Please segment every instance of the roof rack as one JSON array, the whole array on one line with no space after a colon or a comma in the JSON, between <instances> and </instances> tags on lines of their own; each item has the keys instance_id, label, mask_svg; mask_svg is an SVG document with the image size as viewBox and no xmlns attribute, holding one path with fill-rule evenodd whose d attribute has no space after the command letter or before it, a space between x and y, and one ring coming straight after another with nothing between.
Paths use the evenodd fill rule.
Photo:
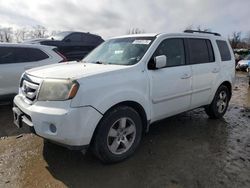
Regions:
<instances>
[{"instance_id":1,"label":"roof rack","mask_svg":"<svg viewBox=\"0 0 250 188\"><path fill-rule=\"evenodd\" d=\"M192 30L186 30L183 32L188 33L201 33L208 34L212 34L216 36L221 36L221 34L213 32L204 31Z\"/></svg>"}]
</instances>

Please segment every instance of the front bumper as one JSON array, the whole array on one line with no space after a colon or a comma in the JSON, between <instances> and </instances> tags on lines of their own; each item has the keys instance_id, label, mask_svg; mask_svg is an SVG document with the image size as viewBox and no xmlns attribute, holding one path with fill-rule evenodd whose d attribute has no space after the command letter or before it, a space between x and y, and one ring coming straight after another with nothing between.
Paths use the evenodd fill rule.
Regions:
<instances>
[{"instance_id":1,"label":"front bumper","mask_svg":"<svg viewBox=\"0 0 250 188\"><path fill-rule=\"evenodd\" d=\"M29 126L34 128L36 134L42 137L62 145L66 145L70 147L76 147L80 146L89 145L90 142L95 129L102 116L98 111L93 108L89 106L83 107L78 107L74 108L70 107L70 101L38 101L31 105L25 103L20 95L17 95L14 99L14 106L20 110L23 115L22 121Z\"/></svg>"}]
</instances>

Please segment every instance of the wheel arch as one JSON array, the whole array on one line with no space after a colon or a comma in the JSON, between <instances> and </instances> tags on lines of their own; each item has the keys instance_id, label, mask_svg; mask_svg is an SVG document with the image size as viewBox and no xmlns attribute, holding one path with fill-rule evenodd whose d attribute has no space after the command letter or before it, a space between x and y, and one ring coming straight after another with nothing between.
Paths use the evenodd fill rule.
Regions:
<instances>
[{"instance_id":1,"label":"wheel arch","mask_svg":"<svg viewBox=\"0 0 250 188\"><path fill-rule=\"evenodd\" d=\"M107 110L106 111L103 115L103 116L111 110L119 106L127 106L132 108L138 112L141 118L143 126L143 130L146 130L148 125L148 121L147 118L148 118L145 110L141 104L135 101L129 100L125 101L123 101L115 104L113 105Z\"/></svg>"},{"instance_id":2,"label":"wheel arch","mask_svg":"<svg viewBox=\"0 0 250 188\"><path fill-rule=\"evenodd\" d=\"M218 88L223 85L227 87L229 91L229 95L231 96L229 96L231 100L232 94L232 85L229 81L225 81L223 82L222 82Z\"/></svg>"},{"instance_id":3,"label":"wheel arch","mask_svg":"<svg viewBox=\"0 0 250 188\"><path fill-rule=\"evenodd\" d=\"M230 99L229 97L230 100L232 96L232 82L228 81L229 80L225 80L221 82L220 82L216 84L215 83L216 87L214 87L213 91L212 89L212 94L210 96L209 103L207 104L210 104L214 98L215 95L219 87L223 85L227 87L229 90L230 97L229 95Z\"/></svg>"},{"instance_id":4,"label":"wheel arch","mask_svg":"<svg viewBox=\"0 0 250 188\"><path fill-rule=\"evenodd\" d=\"M112 106L109 110L110 110L118 106L127 106L132 108L138 112L141 118L143 127L143 130L147 130L148 123L147 116L146 112L142 105L137 102L133 101L124 101L119 103L118 103Z\"/></svg>"},{"instance_id":5,"label":"wheel arch","mask_svg":"<svg viewBox=\"0 0 250 188\"><path fill-rule=\"evenodd\" d=\"M123 101L113 105L114 106L112 106L107 110L106 111L103 115L103 116L96 127L93 134L91 139L91 143L93 143L94 139L95 136L100 123L102 120L102 119L105 115L106 114L113 109L119 106L127 106L132 108L138 112L140 116L142 121L143 131L143 132L147 132L149 127L149 121L147 119L147 115L145 110L142 105L137 102L129 100L127 101Z\"/></svg>"}]
</instances>

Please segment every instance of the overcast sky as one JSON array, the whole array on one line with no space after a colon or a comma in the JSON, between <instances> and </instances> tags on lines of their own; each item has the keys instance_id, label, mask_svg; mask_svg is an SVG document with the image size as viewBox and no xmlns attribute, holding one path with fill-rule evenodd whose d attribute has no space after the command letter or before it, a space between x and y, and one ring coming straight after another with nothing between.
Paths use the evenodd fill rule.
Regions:
<instances>
[{"instance_id":1,"label":"overcast sky","mask_svg":"<svg viewBox=\"0 0 250 188\"><path fill-rule=\"evenodd\" d=\"M34 26L38 24L42 25L51 30L71 30L86 31L98 34L106 38L113 36L126 34L129 28L138 28L142 29L146 32L182 32L187 26L191 25L195 26L200 25L204 28L209 28L214 31L222 33L226 37L234 31L241 31L246 32L250 31L250 0L0 0L0 26L25 27Z\"/></svg>"}]
</instances>

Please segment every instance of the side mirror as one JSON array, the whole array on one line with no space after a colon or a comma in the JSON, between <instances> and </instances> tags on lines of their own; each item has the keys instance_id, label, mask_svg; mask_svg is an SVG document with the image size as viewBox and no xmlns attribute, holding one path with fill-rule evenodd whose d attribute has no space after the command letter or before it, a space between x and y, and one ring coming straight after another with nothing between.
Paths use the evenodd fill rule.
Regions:
<instances>
[{"instance_id":1,"label":"side mirror","mask_svg":"<svg viewBox=\"0 0 250 188\"><path fill-rule=\"evenodd\" d=\"M159 55L161 56L156 56L154 59L155 64L155 68L158 69L165 67L166 67L167 63L167 57L164 55Z\"/></svg>"}]
</instances>

